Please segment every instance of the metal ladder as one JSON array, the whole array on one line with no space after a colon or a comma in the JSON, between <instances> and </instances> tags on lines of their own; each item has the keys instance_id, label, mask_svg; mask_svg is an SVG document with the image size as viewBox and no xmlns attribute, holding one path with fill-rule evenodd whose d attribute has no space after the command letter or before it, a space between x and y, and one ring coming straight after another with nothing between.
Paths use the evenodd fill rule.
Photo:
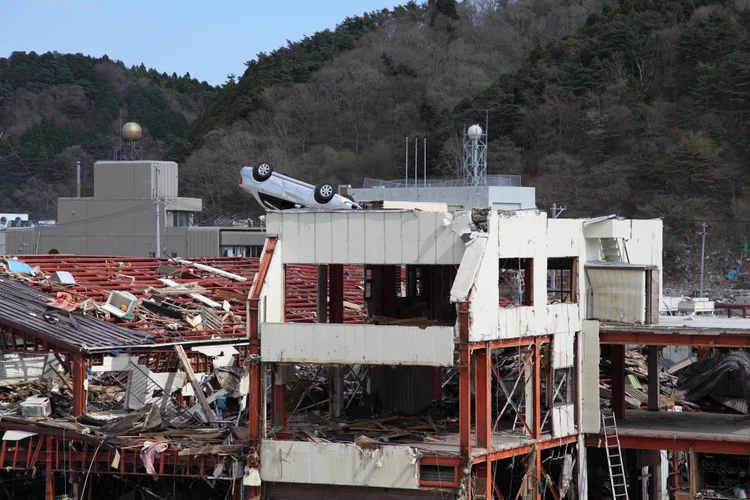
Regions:
<instances>
[{"instance_id":1,"label":"metal ladder","mask_svg":"<svg viewBox=\"0 0 750 500\"><path fill-rule=\"evenodd\" d=\"M628 496L624 465L622 455L616 421L614 414L610 410L601 412L602 429L604 433L605 447L609 469L610 480L612 489L613 499L618 500L622 499L628 500Z\"/></svg>"}]
</instances>

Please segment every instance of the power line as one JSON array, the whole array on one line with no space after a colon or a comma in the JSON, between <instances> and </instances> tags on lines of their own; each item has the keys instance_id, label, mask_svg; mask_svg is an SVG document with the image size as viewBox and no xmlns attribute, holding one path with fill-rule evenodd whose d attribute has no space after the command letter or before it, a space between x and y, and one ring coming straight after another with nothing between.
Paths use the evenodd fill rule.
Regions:
<instances>
[{"instance_id":1,"label":"power line","mask_svg":"<svg viewBox=\"0 0 750 500\"><path fill-rule=\"evenodd\" d=\"M22 165L24 169L38 187L40 191L44 193L51 202L57 207L57 202L45 191L39 182L26 166L20 156L18 155L10 142L4 134L4 132L0 132L0 137L3 137L8 145L11 151Z\"/></svg>"}]
</instances>

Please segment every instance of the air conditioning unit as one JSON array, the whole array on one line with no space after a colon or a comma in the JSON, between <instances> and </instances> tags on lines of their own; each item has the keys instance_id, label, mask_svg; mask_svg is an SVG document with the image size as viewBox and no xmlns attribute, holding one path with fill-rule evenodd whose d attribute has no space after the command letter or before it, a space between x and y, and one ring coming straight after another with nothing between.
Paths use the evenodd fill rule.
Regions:
<instances>
[{"instance_id":1,"label":"air conditioning unit","mask_svg":"<svg viewBox=\"0 0 750 500\"><path fill-rule=\"evenodd\" d=\"M49 398L37 395L38 396L32 396L28 398L20 404L22 411L22 415L25 417L48 417L51 413L51 406Z\"/></svg>"}]
</instances>

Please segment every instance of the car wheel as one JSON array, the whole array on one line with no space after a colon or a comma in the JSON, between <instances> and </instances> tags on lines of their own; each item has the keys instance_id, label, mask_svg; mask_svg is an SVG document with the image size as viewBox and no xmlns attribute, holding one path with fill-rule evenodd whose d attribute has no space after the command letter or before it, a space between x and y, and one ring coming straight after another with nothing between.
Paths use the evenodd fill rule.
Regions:
<instances>
[{"instance_id":1,"label":"car wheel","mask_svg":"<svg viewBox=\"0 0 750 500\"><path fill-rule=\"evenodd\" d=\"M317 203L321 204L325 204L331 201L335 194L335 190L333 185L327 183L316 185L314 192L314 198Z\"/></svg>"},{"instance_id":2,"label":"car wheel","mask_svg":"<svg viewBox=\"0 0 750 500\"><path fill-rule=\"evenodd\" d=\"M264 162L252 168L252 173L253 177L257 182L261 182L265 181L270 178L273 172L273 167L268 163Z\"/></svg>"}]
</instances>

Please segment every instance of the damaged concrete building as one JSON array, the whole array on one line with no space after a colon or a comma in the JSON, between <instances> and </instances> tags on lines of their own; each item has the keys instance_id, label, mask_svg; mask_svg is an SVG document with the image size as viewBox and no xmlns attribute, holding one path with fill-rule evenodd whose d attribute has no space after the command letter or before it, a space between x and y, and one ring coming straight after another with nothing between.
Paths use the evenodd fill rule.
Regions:
<instances>
[{"instance_id":1,"label":"damaged concrete building","mask_svg":"<svg viewBox=\"0 0 750 500\"><path fill-rule=\"evenodd\" d=\"M0 260L0 321L4 377L0 384L1 466L14 473L43 472L49 500L69 485L81 499L107 477L153 493L163 476L217 489L217 497L282 499L325 498L559 499L564 498L711 498L705 485L726 469L741 477L750 451L750 428L739 412L708 413L705 404L681 400L669 386L680 368L701 366L717 380L745 365L741 354L719 351L750 347L750 320L659 315L662 292L662 221L626 220L612 216L589 219L551 219L539 211L449 210L446 205L413 203L413 208L332 211L299 209L267 213L267 238L260 258L169 259L52 255ZM659 352L662 346L696 347L669 368ZM694 378L688 384L696 401L717 382Z\"/></svg>"}]
</instances>

